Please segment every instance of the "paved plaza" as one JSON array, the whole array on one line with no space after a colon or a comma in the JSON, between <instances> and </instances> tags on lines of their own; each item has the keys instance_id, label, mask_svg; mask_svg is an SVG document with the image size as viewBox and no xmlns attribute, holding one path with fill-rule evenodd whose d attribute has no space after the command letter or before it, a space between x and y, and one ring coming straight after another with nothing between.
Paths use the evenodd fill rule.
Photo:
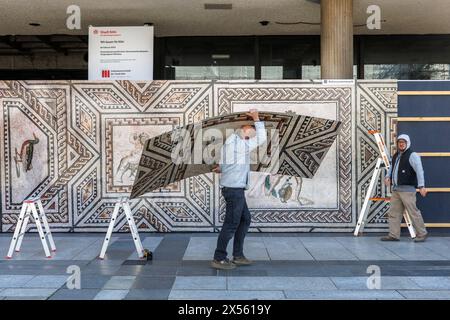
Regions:
<instances>
[{"instance_id":1,"label":"paved plaza","mask_svg":"<svg viewBox=\"0 0 450 320\"><path fill-rule=\"evenodd\" d=\"M54 234L57 250L51 259L45 258L40 242L36 234L26 234L22 247L22 251L9 260L2 257L0 261L0 299L95 299L99 300L124 299L293 299L450 299L450 236L432 236L424 243L415 243L405 235L400 242L381 242L378 235L367 234L362 237L354 237L348 234L337 235L319 234L250 234L246 241L245 251L248 257L255 260L254 265L242 267L229 271L217 271L208 266L215 248L217 234L182 233L156 234L142 234L143 245L155 253L152 262L138 259L131 236L127 234L114 234L104 261L98 258L104 234ZM68 277L67 268L74 265L81 269L81 289L68 289L67 284ZM368 289L368 266L378 266L381 272L381 287L377 289ZM0 249L5 257L12 234L1 234L0 239Z\"/></svg>"}]
</instances>

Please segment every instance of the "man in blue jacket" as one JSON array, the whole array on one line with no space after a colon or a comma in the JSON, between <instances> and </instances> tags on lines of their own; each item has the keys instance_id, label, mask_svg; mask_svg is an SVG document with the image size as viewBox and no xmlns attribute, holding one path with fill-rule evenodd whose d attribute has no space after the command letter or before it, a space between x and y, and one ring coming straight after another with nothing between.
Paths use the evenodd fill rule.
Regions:
<instances>
[{"instance_id":1,"label":"man in blue jacket","mask_svg":"<svg viewBox=\"0 0 450 320\"><path fill-rule=\"evenodd\" d=\"M404 210L406 209L411 219L412 224L416 232L415 242L422 242L426 240L427 232L420 210L416 207L416 188L418 188L421 196L425 197L428 191L425 189L424 172L420 156L410 148L411 144L409 136L404 133L397 138L397 152L393 157L391 166L385 178L385 184L388 186L392 185L392 193L388 215L389 223L389 235L381 238L382 241L398 241L400 237L400 229Z\"/></svg>"},{"instance_id":2,"label":"man in blue jacket","mask_svg":"<svg viewBox=\"0 0 450 320\"><path fill-rule=\"evenodd\" d=\"M226 210L224 222L218 238L217 245L214 255L214 259L211 263L212 267L218 269L233 269L238 265L248 265L253 262L245 257L243 252L244 240L249 228L251 220L251 216L245 198L245 190L248 189L250 168L250 152L266 142L267 138L264 122L260 121L258 112L253 108L247 115L252 118L255 126L247 125L242 126L238 132L231 134L226 140L222 148L220 166L215 167L213 171L220 174L220 186L226 202ZM231 262L227 257L227 245L234 235L233 250L233 259Z\"/></svg>"}]
</instances>

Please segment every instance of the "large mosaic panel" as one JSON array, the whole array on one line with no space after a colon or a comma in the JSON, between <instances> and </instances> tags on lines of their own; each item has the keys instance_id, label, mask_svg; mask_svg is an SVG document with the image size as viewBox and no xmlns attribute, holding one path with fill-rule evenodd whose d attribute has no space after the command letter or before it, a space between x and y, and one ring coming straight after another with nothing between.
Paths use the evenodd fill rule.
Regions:
<instances>
[{"instance_id":1,"label":"large mosaic panel","mask_svg":"<svg viewBox=\"0 0 450 320\"><path fill-rule=\"evenodd\" d=\"M0 81L0 188L1 232L13 231L22 200L30 196L41 196L53 230L71 232L105 231L115 202L130 193L137 171L139 159L146 140L178 127L234 112L243 112L255 107L262 111L284 113L288 112L340 121L341 125L338 137L331 147L313 179L288 178L276 179L263 175L252 175L253 187L247 192L253 218L252 231L351 231L355 225L357 213L376 157L375 144L366 131L376 129L385 133L389 144L395 132L392 130L396 113L396 82L361 82L357 85L337 85L295 81L260 82L238 81L161 81L143 82L121 81L100 82L84 81ZM143 231L217 231L223 220L224 202L220 194L217 175L211 173L186 179L145 195L131 202L137 225ZM388 205L381 203L372 209L369 226L374 230L385 227L384 213ZM127 231L124 218L117 223L116 231ZM380 184L380 193L386 192Z\"/></svg>"},{"instance_id":2,"label":"large mosaic panel","mask_svg":"<svg viewBox=\"0 0 450 320\"><path fill-rule=\"evenodd\" d=\"M252 188L247 192L249 208L252 214L252 231L301 231L310 232L327 230L340 231L350 230L356 218L353 214L352 207L352 169L353 157L352 146L353 142L352 115L354 96L354 89L353 85L334 86L301 82L284 82L280 83L260 83L256 84L236 83L218 83L214 88L214 97L217 102L218 114L248 110L254 108L265 111L292 112L303 115L326 118L341 121L341 127L337 138L313 179L281 179L281 181L272 181L264 175L258 173L252 174L251 181ZM225 204L222 197L219 203L220 209L216 213L216 219L222 223L225 211ZM287 200L283 189L291 191L292 196Z\"/></svg>"}]
</instances>

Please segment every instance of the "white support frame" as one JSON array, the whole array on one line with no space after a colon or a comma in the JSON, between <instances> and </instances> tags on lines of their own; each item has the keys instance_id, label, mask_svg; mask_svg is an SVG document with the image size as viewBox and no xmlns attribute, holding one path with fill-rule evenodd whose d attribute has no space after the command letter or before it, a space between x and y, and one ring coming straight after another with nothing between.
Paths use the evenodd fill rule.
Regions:
<instances>
[{"instance_id":1,"label":"white support frame","mask_svg":"<svg viewBox=\"0 0 450 320\"><path fill-rule=\"evenodd\" d=\"M50 245L51 252L56 252L56 248L45 213L42 203L41 198L30 198L25 200L24 199L15 229L6 258L11 259L14 251L19 253L22 243L31 216L32 217L36 225L45 254L47 258L51 258L51 254L49 249L48 242Z\"/></svg>"},{"instance_id":2,"label":"white support frame","mask_svg":"<svg viewBox=\"0 0 450 320\"><path fill-rule=\"evenodd\" d=\"M128 198L124 197L119 200L116 204L114 208L110 223L105 237L99 257L100 259L104 259L106 252L108 246L112 235L113 230L121 208L122 208L125 213L129 227L132 234L133 239L139 258L144 258L144 251L136 225L130 207Z\"/></svg>"},{"instance_id":3,"label":"white support frame","mask_svg":"<svg viewBox=\"0 0 450 320\"><path fill-rule=\"evenodd\" d=\"M384 167L387 171L390 167L390 163L387 154L387 148L384 142L383 138L379 132L373 132L378 148L379 148L380 156L377 160L376 165L369 184L364 201L363 205L361 209L356 227L354 231L354 237L362 234L366 221L369 210L371 205L373 193L381 172ZM403 214L404 219L408 228L411 238L415 238L416 234L411 222L408 212L406 210Z\"/></svg>"}]
</instances>

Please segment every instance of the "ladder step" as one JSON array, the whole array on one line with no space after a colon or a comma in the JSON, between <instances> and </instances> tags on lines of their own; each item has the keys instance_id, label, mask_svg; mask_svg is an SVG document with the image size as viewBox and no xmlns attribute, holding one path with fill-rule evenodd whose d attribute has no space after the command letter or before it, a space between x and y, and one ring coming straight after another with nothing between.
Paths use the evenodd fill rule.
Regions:
<instances>
[{"instance_id":1,"label":"ladder step","mask_svg":"<svg viewBox=\"0 0 450 320\"><path fill-rule=\"evenodd\" d=\"M370 198L371 201L384 201L389 202L390 200L390 198L376 197Z\"/></svg>"}]
</instances>

